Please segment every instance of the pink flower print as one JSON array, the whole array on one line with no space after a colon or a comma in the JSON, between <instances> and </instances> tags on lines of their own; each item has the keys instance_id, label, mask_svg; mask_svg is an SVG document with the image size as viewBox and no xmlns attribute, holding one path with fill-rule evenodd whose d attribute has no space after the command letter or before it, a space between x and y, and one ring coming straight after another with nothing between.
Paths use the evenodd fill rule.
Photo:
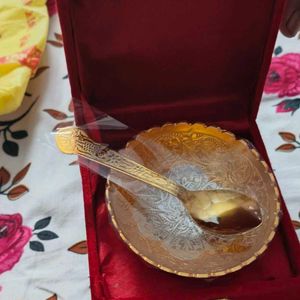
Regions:
<instances>
[{"instance_id":1,"label":"pink flower print","mask_svg":"<svg viewBox=\"0 0 300 300\"><path fill-rule=\"evenodd\" d=\"M22 216L19 214L15 214L11 215L0 215L0 274L6 271L11 270L14 266L20 259L23 253L24 246L27 244L32 235L32 230L28 227L22 225Z\"/></svg>"},{"instance_id":2,"label":"pink flower print","mask_svg":"<svg viewBox=\"0 0 300 300\"><path fill-rule=\"evenodd\" d=\"M270 66L265 85L264 90L265 94L276 94L280 97L289 96L294 96L300 94L300 54L296 53L290 53L278 57L274 57Z\"/></svg>"}]
</instances>

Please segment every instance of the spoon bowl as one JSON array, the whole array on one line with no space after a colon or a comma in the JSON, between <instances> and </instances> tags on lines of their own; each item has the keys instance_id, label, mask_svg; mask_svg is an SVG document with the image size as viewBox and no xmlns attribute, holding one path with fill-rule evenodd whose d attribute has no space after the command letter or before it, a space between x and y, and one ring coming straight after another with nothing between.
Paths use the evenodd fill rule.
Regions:
<instances>
[{"instance_id":1,"label":"spoon bowl","mask_svg":"<svg viewBox=\"0 0 300 300\"><path fill-rule=\"evenodd\" d=\"M257 202L253 199L241 193L229 190L203 190L199 191L185 191L185 195L180 199L184 199L184 203L194 220L202 227L208 230L223 234L238 234L258 227L262 221L261 209Z\"/></svg>"}]
</instances>

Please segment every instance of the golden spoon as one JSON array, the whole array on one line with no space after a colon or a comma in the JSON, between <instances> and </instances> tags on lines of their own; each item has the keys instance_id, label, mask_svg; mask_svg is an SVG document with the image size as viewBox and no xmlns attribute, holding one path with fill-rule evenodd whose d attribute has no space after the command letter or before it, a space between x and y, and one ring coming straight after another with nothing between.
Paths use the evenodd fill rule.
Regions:
<instances>
[{"instance_id":1,"label":"golden spoon","mask_svg":"<svg viewBox=\"0 0 300 300\"><path fill-rule=\"evenodd\" d=\"M261 224L261 210L257 202L253 199L241 193L230 190L210 190L190 191L179 185L162 175L157 173L134 161L110 149L104 145L96 143L88 137L84 131L78 128L70 127L58 129L55 135L56 143L61 152L68 154L76 154L90 160L125 174L171 194L180 199L194 220L204 229L224 234L233 234L242 233L257 227Z\"/></svg>"}]
</instances>

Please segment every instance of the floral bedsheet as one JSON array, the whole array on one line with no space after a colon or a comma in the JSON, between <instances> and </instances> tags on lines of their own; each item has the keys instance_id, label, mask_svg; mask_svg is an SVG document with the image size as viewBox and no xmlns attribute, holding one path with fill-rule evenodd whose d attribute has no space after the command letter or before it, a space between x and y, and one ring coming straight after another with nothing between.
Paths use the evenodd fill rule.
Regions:
<instances>
[{"instance_id":1,"label":"floral bedsheet","mask_svg":"<svg viewBox=\"0 0 300 300\"><path fill-rule=\"evenodd\" d=\"M279 184L299 238L300 238L300 108L300 35L295 38L289 39L280 34L277 39L276 46L274 50L272 62L269 70L265 85L263 98L261 103L257 121L272 164L273 169Z\"/></svg>"},{"instance_id":2,"label":"floral bedsheet","mask_svg":"<svg viewBox=\"0 0 300 300\"><path fill-rule=\"evenodd\" d=\"M54 145L51 131L58 126L72 125L74 120L72 104L60 26L54 5L50 12L54 14L51 18L46 50L35 76L30 82L21 108L14 113L0 118L0 275L0 300L7 300L76 300L87 300L91 298L90 294L87 250L81 181L79 170L75 157L59 154Z\"/></svg>"}]
</instances>

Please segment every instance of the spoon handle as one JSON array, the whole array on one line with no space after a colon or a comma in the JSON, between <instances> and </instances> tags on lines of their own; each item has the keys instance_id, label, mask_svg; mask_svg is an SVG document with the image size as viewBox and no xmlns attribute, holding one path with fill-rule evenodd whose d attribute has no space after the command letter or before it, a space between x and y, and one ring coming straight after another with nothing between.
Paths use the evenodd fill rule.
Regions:
<instances>
[{"instance_id":1,"label":"spoon handle","mask_svg":"<svg viewBox=\"0 0 300 300\"><path fill-rule=\"evenodd\" d=\"M110 149L106 146L102 144L99 144L90 139L82 130L77 128L74 136L76 140L76 153L81 156L85 158L110 168L120 172L138 180L142 181L161 190L165 191L177 197L181 194L184 188L178 185L174 182L166 177L149 169L142 165L126 157L121 155L117 152Z\"/></svg>"}]
</instances>

